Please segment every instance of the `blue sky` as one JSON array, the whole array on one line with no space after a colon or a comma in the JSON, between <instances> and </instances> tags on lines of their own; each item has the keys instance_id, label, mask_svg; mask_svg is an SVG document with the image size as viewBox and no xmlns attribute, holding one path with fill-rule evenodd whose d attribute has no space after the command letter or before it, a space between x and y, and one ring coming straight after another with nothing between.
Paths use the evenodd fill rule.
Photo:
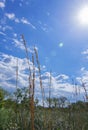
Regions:
<instances>
[{"instance_id":1,"label":"blue sky","mask_svg":"<svg viewBox=\"0 0 88 130\"><path fill-rule=\"evenodd\" d=\"M16 65L15 58L17 58L18 56L19 62L19 67L22 63L21 69L22 67L22 70L19 70L20 75L22 76L20 80L25 83L24 75L22 75L21 74L24 74L22 66L23 66L25 59L25 53L23 44L21 38L21 34L24 34L27 44L28 48L32 49L32 46L36 46L38 48L39 58L45 76L46 73L46 78L50 70L52 70L53 78L54 78L54 82L53 84L57 86L59 81L58 76L60 77L62 74L63 80L65 80L66 85L62 80L59 86L65 85L65 87L68 82L68 86L72 87L70 83L66 80L69 79L69 82L71 78L79 79L83 78L87 82L88 71L87 73L88 65L87 58L88 52L87 47L88 49L88 25L84 25L80 24L80 20L78 20L78 14L83 7L88 6L88 1L76 0L21 0L0 0L0 57L0 68L1 76L0 80L1 82L1 86L5 87L7 86L10 88L15 77L13 77L13 80L11 79L6 80L7 77L11 77L11 74L9 74L9 70L5 70L9 66L13 73L12 67L13 69L14 67L13 63L14 64ZM65 96L66 90L68 93L69 87L65 89L64 90L60 89L62 94L62 90ZM56 94L57 88L59 87L57 87L54 94ZM6 67L7 63L9 63L8 66L7 65ZM24 69L27 69L25 64L26 67ZM3 70L4 72L1 71ZM1 79L3 78L4 80ZM21 81L20 82L21 85Z\"/></svg>"}]
</instances>

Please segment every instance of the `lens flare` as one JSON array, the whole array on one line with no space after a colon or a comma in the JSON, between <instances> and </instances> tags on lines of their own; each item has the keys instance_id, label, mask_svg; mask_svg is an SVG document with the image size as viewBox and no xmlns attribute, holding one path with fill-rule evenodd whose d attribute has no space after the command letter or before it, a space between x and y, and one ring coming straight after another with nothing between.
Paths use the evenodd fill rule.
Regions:
<instances>
[{"instance_id":1,"label":"lens flare","mask_svg":"<svg viewBox=\"0 0 88 130\"><path fill-rule=\"evenodd\" d=\"M64 44L62 43L63 42L59 43L59 46L60 48L63 47Z\"/></svg>"}]
</instances>

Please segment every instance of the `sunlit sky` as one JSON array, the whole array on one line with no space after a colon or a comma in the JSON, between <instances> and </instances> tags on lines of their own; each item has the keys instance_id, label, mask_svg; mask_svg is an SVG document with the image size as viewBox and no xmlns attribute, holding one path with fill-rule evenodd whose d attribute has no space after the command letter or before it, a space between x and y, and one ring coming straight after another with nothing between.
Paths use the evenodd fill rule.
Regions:
<instances>
[{"instance_id":1,"label":"sunlit sky","mask_svg":"<svg viewBox=\"0 0 88 130\"><path fill-rule=\"evenodd\" d=\"M87 70L88 68L88 49L87 51L88 45L88 16L87 12L88 8L88 1L86 0L0 0L0 57L0 80L1 84L0 86L7 87L11 87L12 82L10 81L14 79L15 78L11 79L11 74L8 73L13 69L13 64L16 65L14 58L17 57L19 58L19 67L21 62L23 66L23 63L22 58L24 61L25 55L25 53L23 44L21 40L21 34L24 34L25 39L27 43L28 48L32 49L32 46L36 46L38 48L39 58L40 62L45 74L49 73L50 70L52 70L53 76L56 80L55 76L60 75L68 76L69 78L73 78L73 77L77 78L83 76L85 80L88 74ZM68 91L69 87L65 90ZM9 77L9 79L5 78ZM67 79L66 76L65 79Z\"/></svg>"}]
</instances>

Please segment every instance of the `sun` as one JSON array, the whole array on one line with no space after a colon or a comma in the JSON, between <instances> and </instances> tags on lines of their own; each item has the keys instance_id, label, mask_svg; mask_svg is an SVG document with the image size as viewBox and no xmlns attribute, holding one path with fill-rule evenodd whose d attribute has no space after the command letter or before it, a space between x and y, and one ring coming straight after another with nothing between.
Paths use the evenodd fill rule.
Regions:
<instances>
[{"instance_id":1,"label":"sun","mask_svg":"<svg viewBox=\"0 0 88 130\"><path fill-rule=\"evenodd\" d=\"M87 25L88 25L88 6L84 6L86 7L81 8L79 12L78 13L78 17L80 24Z\"/></svg>"}]
</instances>

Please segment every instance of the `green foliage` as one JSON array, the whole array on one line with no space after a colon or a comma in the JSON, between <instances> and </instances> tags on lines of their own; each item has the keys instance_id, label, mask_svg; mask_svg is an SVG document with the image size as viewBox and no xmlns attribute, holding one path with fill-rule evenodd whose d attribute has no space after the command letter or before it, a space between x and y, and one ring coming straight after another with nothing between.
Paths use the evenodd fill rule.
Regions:
<instances>
[{"instance_id":1,"label":"green foliage","mask_svg":"<svg viewBox=\"0 0 88 130\"><path fill-rule=\"evenodd\" d=\"M3 107L5 98L8 97L9 93L5 90L0 87L0 108L2 108Z\"/></svg>"},{"instance_id":2,"label":"green foliage","mask_svg":"<svg viewBox=\"0 0 88 130\"><path fill-rule=\"evenodd\" d=\"M42 108L44 107L38 105L38 99L35 99L35 105L34 120L34 124L35 130L88 130L88 103L86 102L78 101L77 103L73 103L69 105L71 106L65 107L67 102L67 98L63 97L58 97L60 98L50 98L52 99L47 98L46 101L48 107L50 102L51 106L50 104L51 107ZM5 91L1 89L0 92L1 97L0 104L1 105L0 110L0 130L31 130L31 122L30 103L30 98L28 95L28 90L27 88L23 88L21 89L17 89L17 91L13 94L12 98L10 95L9 97L3 92Z\"/></svg>"},{"instance_id":3,"label":"green foliage","mask_svg":"<svg viewBox=\"0 0 88 130\"><path fill-rule=\"evenodd\" d=\"M62 96L58 98L52 97L54 98L46 98L46 102L49 107L49 103L51 107L57 108L60 107L58 108L63 107L61 108L65 107L67 99L68 98Z\"/></svg>"}]
</instances>

